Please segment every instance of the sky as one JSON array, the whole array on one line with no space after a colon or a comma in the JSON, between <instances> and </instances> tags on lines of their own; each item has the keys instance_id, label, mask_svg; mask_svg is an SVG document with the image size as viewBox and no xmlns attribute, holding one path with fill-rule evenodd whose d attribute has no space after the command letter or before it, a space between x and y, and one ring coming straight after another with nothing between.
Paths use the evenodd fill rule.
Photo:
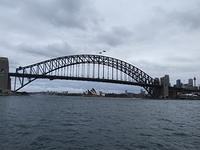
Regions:
<instances>
[{"instance_id":1,"label":"sky","mask_svg":"<svg viewBox=\"0 0 200 150\"><path fill-rule=\"evenodd\" d=\"M10 71L13 72L17 66L25 66L45 60L61 56L81 54L98 54L99 51L106 50L104 55L120 59L132 64L141 69L152 77L160 77L169 74L171 83L174 84L176 79L181 79L183 83L187 83L189 78L196 77L199 85L200 83L200 72L199 68L200 62L200 0L132 0L13 0L0 0L0 57L8 57L10 62ZM39 80L24 88L24 90L59 90L80 91L94 87L100 90L117 91L123 91L126 89L133 91L136 87L99 83L95 83L68 81L53 81Z\"/></svg>"}]
</instances>

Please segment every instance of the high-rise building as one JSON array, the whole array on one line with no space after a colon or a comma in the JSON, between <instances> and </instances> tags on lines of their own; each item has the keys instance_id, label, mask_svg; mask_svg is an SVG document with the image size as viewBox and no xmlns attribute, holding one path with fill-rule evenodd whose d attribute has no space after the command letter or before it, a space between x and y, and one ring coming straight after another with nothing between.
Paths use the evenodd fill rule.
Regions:
<instances>
[{"instance_id":1,"label":"high-rise building","mask_svg":"<svg viewBox=\"0 0 200 150\"><path fill-rule=\"evenodd\" d=\"M170 86L170 80L169 75L166 75L160 79L161 85Z\"/></svg>"},{"instance_id":2,"label":"high-rise building","mask_svg":"<svg viewBox=\"0 0 200 150\"><path fill-rule=\"evenodd\" d=\"M181 80L179 79L177 80L176 81L176 86L177 88L181 88L182 86Z\"/></svg>"},{"instance_id":3,"label":"high-rise building","mask_svg":"<svg viewBox=\"0 0 200 150\"><path fill-rule=\"evenodd\" d=\"M188 79L188 85L191 87L193 87L193 79Z\"/></svg>"},{"instance_id":4,"label":"high-rise building","mask_svg":"<svg viewBox=\"0 0 200 150\"><path fill-rule=\"evenodd\" d=\"M196 77L194 77L194 85L196 88Z\"/></svg>"},{"instance_id":5,"label":"high-rise building","mask_svg":"<svg viewBox=\"0 0 200 150\"><path fill-rule=\"evenodd\" d=\"M162 97L164 98L168 98L169 96L169 92L170 80L169 75L165 75L164 77L160 78L161 85L163 86Z\"/></svg>"}]
</instances>

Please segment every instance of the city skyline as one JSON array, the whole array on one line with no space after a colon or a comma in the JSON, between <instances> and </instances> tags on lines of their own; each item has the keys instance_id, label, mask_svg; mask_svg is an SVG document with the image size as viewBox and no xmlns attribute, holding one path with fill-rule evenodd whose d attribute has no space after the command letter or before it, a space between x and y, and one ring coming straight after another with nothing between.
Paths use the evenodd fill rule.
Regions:
<instances>
[{"instance_id":1,"label":"city skyline","mask_svg":"<svg viewBox=\"0 0 200 150\"><path fill-rule=\"evenodd\" d=\"M170 74L171 83L175 85L176 79L181 79L185 84L191 78L197 77L197 86L200 82L200 72L198 69L200 62L199 40L200 32L199 11L200 3L196 0L189 1L185 0L171 1L165 1L155 0L151 2L147 0L137 1L124 0L114 1L100 1L85 0L84 2L80 0L74 1L67 0L33 1L20 1L0 0L1 14L0 34L5 36L0 37L1 42L0 47L1 56L8 57L10 61L10 70L13 71L16 67L36 63L48 59L60 56L64 56L74 54L97 54L103 50L107 51L103 55L109 56L125 60L148 73L153 77L160 77L166 74ZM84 89L88 83L91 87L97 84L82 82L82 87L80 87L80 82L65 81L62 85L68 84L72 90ZM42 83L43 88L49 88L49 84L55 84L55 88L59 85L59 81L51 83L43 80L41 84L37 82L27 88L34 89L40 88ZM113 90L113 87L124 91L124 86L109 85ZM103 88L103 84L98 84L98 87ZM59 86L59 88L68 88ZM128 90L134 87L128 87Z\"/></svg>"}]
</instances>

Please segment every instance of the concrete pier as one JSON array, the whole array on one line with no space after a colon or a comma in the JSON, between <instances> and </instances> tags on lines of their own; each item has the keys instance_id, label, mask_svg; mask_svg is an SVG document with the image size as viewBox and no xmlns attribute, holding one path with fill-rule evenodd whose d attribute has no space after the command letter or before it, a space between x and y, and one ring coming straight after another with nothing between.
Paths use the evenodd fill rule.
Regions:
<instances>
[{"instance_id":1,"label":"concrete pier","mask_svg":"<svg viewBox=\"0 0 200 150\"><path fill-rule=\"evenodd\" d=\"M10 86L11 88L10 84L11 85L10 81L9 72L9 63L8 58L2 57L0 57L0 93L9 93L11 89Z\"/></svg>"}]
</instances>

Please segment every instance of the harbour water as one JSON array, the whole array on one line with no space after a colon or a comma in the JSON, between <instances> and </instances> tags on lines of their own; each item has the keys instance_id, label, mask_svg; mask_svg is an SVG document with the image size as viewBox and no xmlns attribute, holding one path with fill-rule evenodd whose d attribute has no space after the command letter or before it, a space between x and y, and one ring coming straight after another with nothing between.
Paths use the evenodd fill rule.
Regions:
<instances>
[{"instance_id":1,"label":"harbour water","mask_svg":"<svg viewBox=\"0 0 200 150\"><path fill-rule=\"evenodd\" d=\"M180 100L150 100L122 98L69 97L53 96L46 96L36 95L34 96L20 96L0 97L0 150L133 150L145 150L200 150L200 101Z\"/></svg>"}]
</instances>

